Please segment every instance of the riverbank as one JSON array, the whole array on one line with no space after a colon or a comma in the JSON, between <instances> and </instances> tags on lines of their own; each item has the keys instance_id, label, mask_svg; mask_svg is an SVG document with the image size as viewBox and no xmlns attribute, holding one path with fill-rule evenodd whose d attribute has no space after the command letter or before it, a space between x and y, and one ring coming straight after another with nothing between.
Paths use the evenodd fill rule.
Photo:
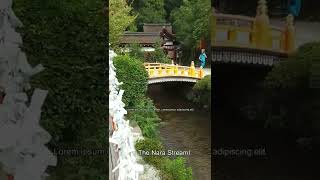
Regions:
<instances>
[{"instance_id":1,"label":"riverbank","mask_svg":"<svg viewBox=\"0 0 320 180\"><path fill-rule=\"evenodd\" d=\"M160 171L158 170L153 166L148 164L144 161L142 156L141 156L136 152L137 161L142 164L143 164L144 168L143 174L141 174L140 178L139 176L139 180L151 180L149 179L156 180L161 180L160 175L159 177ZM139 140L145 139L143 138L142 132L139 126L135 126L134 128L133 126L133 131L132 131L134 136L133 137L135 143L134 143L136 146L136 142Z\"/></svg>"}]
</instances>

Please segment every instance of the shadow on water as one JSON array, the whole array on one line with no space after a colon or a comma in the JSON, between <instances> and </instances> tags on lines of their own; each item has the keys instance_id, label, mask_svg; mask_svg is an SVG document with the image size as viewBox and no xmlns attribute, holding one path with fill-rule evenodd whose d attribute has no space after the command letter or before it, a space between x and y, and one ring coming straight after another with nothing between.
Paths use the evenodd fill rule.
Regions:
<instances>
[{"instance_id":1,"label":"shadow on water","mask_svg":"<svg viewBox=\"0 0 320 180\"><path fill-rule=\"evenodd\" d=\"M192 155L186 156L187 164L192 167L194 179L199 180L211 180L211 126L210 111L197 106L187 100L186 95L192 88L193 84L187 83L163 83L165 84L150 85L148 88L148 95L154 102L157 108L164 110L159 112L158 113L162 121L160 129L160 135L164 145L167 150L190 151ZM172 111L172 109L179 109L183 111Z\"/></svg>"},{"instance_id":2,"label":"shadow on water","mask_svg":"<svg viewBox=\"0 0 320 180\"><path fill-rule=\"evenodd\" d=\"M257 99L258 95L261 91L261 83L270 69L261 67L243 67L239 65L216 65L214 71L214 103L213 138L212 151L213 149L214 180L311 180L320 180L319 172L320 168L316 165L319 157L319 152L313 151L307 151L297 148L294 135L289 132L277 130L264 129L263 125L254 123L245 118L241 112L241 106Z\"/></svg>"}]
</instances>

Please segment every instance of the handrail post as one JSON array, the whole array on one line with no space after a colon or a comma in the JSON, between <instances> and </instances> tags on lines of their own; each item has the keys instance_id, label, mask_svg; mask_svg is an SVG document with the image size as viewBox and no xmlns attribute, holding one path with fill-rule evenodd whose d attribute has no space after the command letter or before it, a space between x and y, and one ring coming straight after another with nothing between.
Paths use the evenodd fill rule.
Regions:
<instances>
[{"instance_id":1,"label":"handrail post","mask_svg":"<svg viewBox=\"0 0 320 180\"><path fill-rule=\"evenodd\" d=\"M236 27L231 27L228 31L228 41L233 43L236 42L237 38L237 31Z\"/></svg>"},{"instance_id":2,"label":"handrail post","mask_svg":"<svg viewBox=\"0 0 320 180\"><path fill-rule=\"evenodd\" d=\"M212 8L212 13L210 17L210 25L211 29L210 33L211 41L211 46L215 46L214 45L216 38L216 34L217 20L215 12L215 8L213 6Z\"/></svg>"},{"instance_id":3,"label":"handrail post","mask_svg":"<svg viewBox=\"0 0 320 180\"><path fill-rule=\"evenodd\" d=\"M174 69L174 75L178 75L178 68L175 64Z\"/></svg>"},{"instance_id":4,"label":"handrail post","mask_svg":"<svg viewBox=\"0 0 320 180\"><path fill-rule=\"evenodd\" d=\"M170 73L170 70L168 66L166 65L165 69L166 71L166 75L167 77Z\"/></svg>"},{"instance_id":5,"label":"handrail post","mask_svg":"<svg viewBox=\"0 0 320 180\"><path fill-rule=\"evenodd\" d=\"M162 76L162 65L160 63L158 72L159 76Z\"/></svg>"},{"instance_id":6,"label":"handrail post","mask_svg":"<svg viewBox=\"0 0 320 180\"><path fill-rule=\"evenodd\" d=\"M191 62L190 71L190 76L195 77L195 70L194 61Z\"/></svg>"},{"instance_id":7,"label":"handrail post","mask_svg":"<svg viewBox=\"0 0 320 180\"><path fill-rule=\"evenodd\" d=\"M204 69L200 68L199 73L200 74L198 74L200 79L202 79L204 74L203 70Z\"/></svg>"},{"instance_id":8,"label":"handrail post","mask_svg":"<svg viewBox=\"0 0 320 180\"><path fill-rule=\"evenodd\" d=\"M180 74L182 75L180 76L185 76L185 68L183 66Z\"/></svg>"},{"instance_id":9,"label":"handrail post","mask_svg":"<svg viewBox=\"0 0 320 180\"><path fill-rule=\"evenodd\" d=\"M290 53L292 53L294 51L295 47L295 35L294 20L294 16L291 14L289 14L286 19L285 37L285 52Z\"/></svg>"},{"instance_id":10,"label":"handrail post","mask_svg":"<svg viewBox=\"0 0 320 180\"><path fill-rule=\"evenodd\" d=\"M258 1L257 14L254 21L254 31L256 47L259 48L266 48L271 49L272 47L272 38L270 28L268 13L268 9L266 0L260 0Z\"/></svg>"}]
</instances>

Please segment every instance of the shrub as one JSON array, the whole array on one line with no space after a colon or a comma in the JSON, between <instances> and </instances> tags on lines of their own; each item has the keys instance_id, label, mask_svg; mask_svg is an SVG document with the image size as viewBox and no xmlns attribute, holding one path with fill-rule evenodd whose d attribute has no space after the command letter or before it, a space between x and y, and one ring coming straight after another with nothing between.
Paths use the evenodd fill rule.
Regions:
<instances>
[{"instance_id":1,"label":"shrub","mask_svg":"<svg viewBox=\"0 0 320 180\"><path fill-rule=\"evenodd\" d=\"M172 160L168 159L165 159L164 163L162 166L163 171L164 171L163 179L178 180L191 180L193 179L192 174L192 170L190 167L186 167L185 163L185 159L181 157L179 157L177 158Z\"/></svg>"},{"instance_id":2,"label":"shrub","mask_svg":"<svg viewBox=\"0 0 320 180\"><path fill-rule=\"evenodd\" d=\"M48 90L49 92L44 104L42 114L41 123L46 130L52 135L52 139L49 145L50 149L66 146L71 147L80 145L96 148L107 148L108 143L105 139L108 130L105 121L107 114L107 95L105 92L105 85L106 79L104 74L105 70L106 54L105 40L108 38L105 27L105 15L102 10L104 3L101 1L90 0L68 1L62 1L52 0L48 1L36 0L16 0L14 3L14 10L25 26L20 31L24 42L22 48L31 64L43 64L46 70L32 78L32 86ZM78 173L78 169L94 169L95 179L107 179L107 171L104 166L108 161L106 156L100 157L82 157L76 158L66 157L64 158L58 157L58 164L49 175L56 179L66 179ZM94 179L82 176L80 179Z\"/></svg>"},{"instance_id":3,"label":"shrub","mask_svg":"<svg viewBox=\"0 0 320 180\"><path fill-rule=\"evenodd\" d=\"M156 167L156 168L160 168L162 163L164 162L164 158L161 156L151 155L152 150L153 151L164 151L164 148L160 141L158 139L150 138L146 138L146 139L137 141L135 146L137 151L139 152L139 150L149 152L150 154L149 156L143 156L143 158L147 163L152 165Z\"/></svg>"},{"instance_id":4,"label":"shrub","mask_svg":"<svg viewBox=\"0 0 320 180\"><path fill-rule=\"evenodd\" d=\"M169 62L171 65L171 61L165 53L162 47L161 46L161 41L159 40L157 40L154 49L155 47L155 51L151 53L150 54L149 60L148 58L147 61L149 62L153 62L164 63L168 64Z\"/></svg>"},{"instance_id":5,"label":"shrub","mask_svg":"<svg viewBox=\"0 0 320 180\"><path fill-rule=\"evenodd\" d=\"M138 100L134 107L133 111L128 113L128 119L137 123L141 129L144 137L153 138L157 136L158 135L157 130L157 124L160 120L156 112L155 113L155 108L152 101L148 98L143 98L139 100Z\"/></svg>"},{"instance_id":6,"label":"shrub","mask_svg":"<svg viewBox=\"0 0 320 180\"><path fill-rule=\"evenodd\" d=\"M185 159L180 157L172 160L165 156L157 155L152 155L151 152L154 151L165 151L164 147L158 139L150 138L146 138L146 139L137 141L135 147L139 154L139 150L146 151L150 153L150 155L148 156L143 156L143 158L147 163L152 165L161 171L160 172L161 179L168 180L192 180L192 170L190 167L186 167Z\"/></svg>"},{"instance_id":7,"label":"shrub","mask_svg":"<svg viewBox=\"0 0 320 180\"><path fill-rule=\"evenodd\" d=\"M144 66L142 62L135 58L128 55L120 55L116 57L115 56L114 62L115 68L116 66L117 77L119 81L124 83L120 87L125 91L124 95L123 100L127 107L131 108L132 106L133 108L136 103L137 105L137 101L145 96L147 88L147 80L148 76Z\"/></svg>"},{"instance_id":8,"label":"shrub","mask_svg":"<svg viewBox=\"0 0 320 180\"><path fill-rule=\"evenodd\" d=\"M320 42L316 42L314 43L308 43L301 46L294 55L287 60L283 61L274 67L267 77L265 86L268 88L309 88L309 77L312 63L320 61Z\"/></svg>"},{"instance_id":9,"label":"shrub","mask_svg":"<svg viewBox=\"0 0 320 180\"><path fill-rule=\"evenodd\" d=\"M310 88L310 77L320 72L319 69L312 68L320 61L320 42L313 43L308 43L300 47L294 55L287 60L285 60L275 66L265 79L265 85L267 106L272 107L264 111L270 112L266 121L275 121L269 119L276 116L282 118L276 118L279 124L286 124L286 127L294 128L296 130L301 133L312 133L311 130L316 122L315 122L320 113L319 106L319 94L316 89ZM317 129L318 133L320 133L320 129ZM276 110L280 112L275 112Z\"/></svg>"},{"instance_id":10,"label":"shrub","mask_svg":"<svg viewBox=\"0 0 320 180\"><path fill-rule=\"evenodd\" d=\"M128 54L129 56L139 60L143 63L145 58L144 53L141 48L143 47L140 44L136 43L132 44L131 43L128 47L130 51L129 52Z\"/></svg>"},{"instance_id":11,"label":"shrub","mask_svg":"<svg viewBox=\"0 0 320 180\"><path fill-rule=\"evenodd\" d=\"M130 49L129 53L127 53L129 56L137 59L143 62L150 62L167 63L171 63L171 61L166 54L161 46L161 43L159 39L156 43L154 49L156 50L153 52L143 52L141 48L143 47L137 43L131 44L127 47Z\"/></svg>"},{"instance_id":12,"label":"shrub","mask_svg":"<svg viewBox=\"0 0 320 180\"><path fill-rule=\"evenodd\" d=\"M201 80L196 83L192 89L193 90L190 95L189 93L188 99L193 101L194 102L202 105L206 105L210 107L211 105L211 76L209 75L207 76L206 76Z\"/></svg>"}]
</instances>

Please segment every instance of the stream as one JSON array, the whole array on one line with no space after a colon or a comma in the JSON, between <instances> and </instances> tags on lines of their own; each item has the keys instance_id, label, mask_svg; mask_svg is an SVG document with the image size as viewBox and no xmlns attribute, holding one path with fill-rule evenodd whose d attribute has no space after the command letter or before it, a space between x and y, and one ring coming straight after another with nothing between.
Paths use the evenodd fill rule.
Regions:
<instances>
[{"instance_id":1,"label":"stream","mask_svg":"<svg viewBox=\"0 0 320 180\"><path fill-rule=\"evenodd\" d=\"M193 172L193 176L195 180L211 180L211 116L210 111L203 108L200 108L190 102L185 98L185 94L192 88L192 84L186 83L174 83L168 83L148 86L148 96L154 101L155 105L158 109L162 109L157 113L162 120L160 128L160 137L166 149L166 150L185 151L190 151L190 155L185 156L188 166L192 168ZM178 112L174 110L178 108Z\"/></svg>"}]
</instances>

